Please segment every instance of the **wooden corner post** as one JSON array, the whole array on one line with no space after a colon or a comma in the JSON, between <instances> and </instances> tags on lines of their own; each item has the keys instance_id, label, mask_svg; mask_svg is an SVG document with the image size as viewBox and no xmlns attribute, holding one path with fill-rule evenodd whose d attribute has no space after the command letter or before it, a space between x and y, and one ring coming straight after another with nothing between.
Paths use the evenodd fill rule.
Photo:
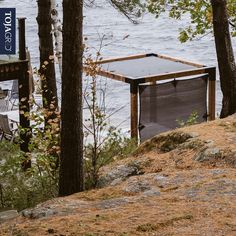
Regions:
<instances>
[{"instance_id":1,"label":"wooden corner post","mask_svg":"<svg viewBox=\"0 0 236 236\"><path fill-rule=\"evenodd\" d=\"M210 68L208 72L209 77L208 90L208 118L209 116L208 121L215 120L215 108L216 90L216 68Z\"/></svg>"},{"instance_id":2,"label":"wooden corner post","mask_svg":"<svg viewBox=\"0 0 236 236\"><path fill-rule=\"evenodd\" d=\"M19 58L22 62L21 67L21 75L19 78L19 109L20 125L23 130L24 131L20 133L20 137L22 141L20 145L21 150L25 152L29 151L28 147L31 135L30 128L30 122L28 118L25 114L29 113L30 109L29 102L29 79L28 62L26 59L26 50L25 29L25 19L27 18L18 18L19 41Z\"/></svg>"},{"instance_id":3,"label":"wooden corner post","mask_svg":"<svg viewBox=\"0 0 236 236\"><path fill-rule=\"evenodd\" d=\"M135 82L131 82L130 87L130 91L131 113L130 111L131 117L131 138L136 138L134 139L138 140L138 84Z\"/></svg>"}]
</instances>

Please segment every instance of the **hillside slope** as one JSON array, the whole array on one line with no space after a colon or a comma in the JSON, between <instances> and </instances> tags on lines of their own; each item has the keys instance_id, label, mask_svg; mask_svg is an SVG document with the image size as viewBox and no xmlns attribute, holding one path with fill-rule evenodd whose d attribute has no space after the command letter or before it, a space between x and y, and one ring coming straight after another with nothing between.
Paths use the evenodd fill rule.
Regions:
<instances>
[{"instance_id":1,"label":"hillside slope","mask_svg":"<svg viewBox=\"0 0 236 236\"><path fill-rule=\"evenodd\" d=\"M54 199L41 204L35 208L25 210L17 217L0 225L0 235L17 235L21 236L30 235L40 236L47 235L61 236L78 235L90 236L101 235L115 235L119 236L138 235L159 235L164 236L171 235L205 235L209 236L226 235L236 235L236 115L224 119L176 130L153 138L140 146L133 155L103 168L99 182L101 189L75 194L68 197Z\"/></svg>"}]
</instances>

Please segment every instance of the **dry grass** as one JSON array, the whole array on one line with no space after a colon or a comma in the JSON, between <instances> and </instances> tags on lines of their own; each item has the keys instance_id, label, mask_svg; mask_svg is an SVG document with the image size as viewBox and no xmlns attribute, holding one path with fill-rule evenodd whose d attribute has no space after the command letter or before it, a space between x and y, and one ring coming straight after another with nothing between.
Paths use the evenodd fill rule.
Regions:
<instances>
[{"instance_id":1,"label":"dry grass","mask_svg":"<svg viewBox=\"0 0 236 236\"><path fill-rule=\"evenodd\" d=\"M101 189L75 194L66 198L58 200L57 210L64 209L70 202L75 204L74 210L65 214L57 214L56 216L31 220L21 217L1 225L0 230L0 235L35 236L53 235L68 236L76 235L91 236L113 235L120 236L152 235L169 236L201 236L236 235L236 159L236 137L235 120L236 116L232 116L223 121L219 120L205 124L197 125L181 129L175 132L174 138L169 135L167 140L159 137L147 142L138 149L135 155L106 167L102 170L103 174L107 173L111 167L115 168L115 165L128 164L138 159L142 164L142 175L131 177L119 184ZM195 155L202 150L209 140L213 141L213 146L221 149L221 156L210 161L198 162L194 160ZM160 195L147 195L143 192L132 193L125 190L132 183L145 183L145 181L153 188L159 189ZM198 133L193 143L183 145L190 137L183 135L178 139L180 134ZM86 202L86 206L81 206L80 201ZM53 201L49 201L46 205L50 206ZM159 178L157 182L156 176Z\"/></svg>"}]
</instances>

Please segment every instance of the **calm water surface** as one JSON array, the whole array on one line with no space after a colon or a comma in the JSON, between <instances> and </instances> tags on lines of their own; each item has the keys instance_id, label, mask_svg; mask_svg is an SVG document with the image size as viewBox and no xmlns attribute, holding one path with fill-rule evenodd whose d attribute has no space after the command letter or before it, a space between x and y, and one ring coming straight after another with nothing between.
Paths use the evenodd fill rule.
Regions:
<instances>
[{"instance_id":1,"label":"calm water surface","mask_svg":"<svg viewBox=\"0 0 236 236\"><path fill-rule=\"evenodd\" d=\"M209 35L198 40L182 44L177 40L179 28L183 27L189 22L187 18L181 21L177 21L164 16L159 19L155 19L153 15L147 14L140 20L140 24L135 25L130 22L122 15L114 9L106 2L102 0L95 1L97 6L89 8L85 8L84 19L84 32L88 39L87 45L94 51L98 50L101 43L101 38L103 38L102 57L117 57L140 53L146 53L155 52L169 55L174 57L178 57L208 65L217 65L213 36ZM16 7L18 17L27 17L27 45L31 53L33 66L38 67L39 62L38 53L38 41L36 17L37 15L37 7L36 0L5 0L0 2L0 7ZM129 101L129 88L126 84L119 82L107 80L107 87L106 102L109 112L113 112L121 107L125 107L113 116L112 121L118 124L122 122L122 127L127 129L129 126L129 106L127 101ZM217 111L220 111L221 96L218 84L217 95ZM234 49L236 53L236 39L233 39ZM10 83L4 83L4 86L10 86ZM61 14L61 7L59 4L59 10ZM58 84L60 84L60 80L58 75ZM128 34L128 37L123 40Z\"/></svg>"}]
</instances>

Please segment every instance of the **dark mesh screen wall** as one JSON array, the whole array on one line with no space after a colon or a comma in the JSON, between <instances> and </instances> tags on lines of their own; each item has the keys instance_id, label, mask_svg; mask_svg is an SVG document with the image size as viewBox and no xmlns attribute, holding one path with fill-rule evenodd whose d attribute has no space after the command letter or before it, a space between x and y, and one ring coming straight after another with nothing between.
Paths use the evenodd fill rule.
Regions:
<instances>
[{"instance_id":1,"label":"dark mesh screen wall","mask_svg":"<svg viewBox=\"0 0 236 236\"><path fill-rule=\"evenodd\" d=\"M141 142L154 136L162 132L170 130L178 127L180 123L176 120L182 121L186 121L193 112L197 112L199 117L198 122L206 121L207 117L207 80L206 76L197 78L184 80L177 80L161 84L153 85L139 85L140 101L140 122L139 126L140 136Z\"/></svg>"}]
</instances>

